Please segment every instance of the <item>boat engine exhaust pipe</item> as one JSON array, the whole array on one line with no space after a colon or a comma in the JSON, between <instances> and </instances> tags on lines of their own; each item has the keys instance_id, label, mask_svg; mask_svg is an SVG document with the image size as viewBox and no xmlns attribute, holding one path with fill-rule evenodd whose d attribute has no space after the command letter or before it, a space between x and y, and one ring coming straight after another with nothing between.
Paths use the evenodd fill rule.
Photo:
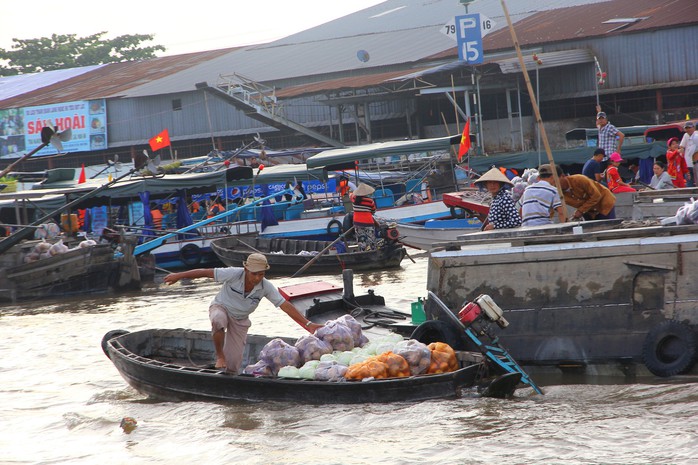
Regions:
<instances>
[{"instance_id":1,"label":"boat engine exhaust pipe","mask_svg":"<svg viewBox=\"0 0 698 465\"><path fill-rule=\"evenodd\" d=\"M342 273L343 283L343 299L346 301L353 302L355 297L353 287L353 270L349 269L344 269Z\"/></svg>"}]
</instances>

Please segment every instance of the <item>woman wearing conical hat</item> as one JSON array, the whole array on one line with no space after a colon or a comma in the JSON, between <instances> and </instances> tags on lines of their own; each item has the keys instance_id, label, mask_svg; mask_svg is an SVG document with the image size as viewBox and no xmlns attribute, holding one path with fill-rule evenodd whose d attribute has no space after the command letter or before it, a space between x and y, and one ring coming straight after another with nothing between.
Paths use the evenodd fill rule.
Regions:
<instances>
[{"instance_id":1,"label":"woman wearing conical hat","mask_svg":"<svg viewBox=\"0 0 698 465\"><path fill-rule=\"evenodd\" d=\"M374 188L362 182L352 194L353 206L353 218L354 230L360 251L376 250L375 220L373 216L376 210L376 206L375 202L370 196L375 192Z\"/></svg>"},{"instance_id":2,"label":"woman wearing conical hat","mask_svg":"<svg viewBox=\"0 0 698 465\"><path fill-rule=\"evenodd\" d=\"M517 209L510 193L506 188L514 185L498 168L494 167L477 180L476 179L475 184L486 189L492 196L492 200L489 212L483 226L482 230L488 230L510 228L515 228L521 226L521 217Z\"/></svg>"}]
</instances>

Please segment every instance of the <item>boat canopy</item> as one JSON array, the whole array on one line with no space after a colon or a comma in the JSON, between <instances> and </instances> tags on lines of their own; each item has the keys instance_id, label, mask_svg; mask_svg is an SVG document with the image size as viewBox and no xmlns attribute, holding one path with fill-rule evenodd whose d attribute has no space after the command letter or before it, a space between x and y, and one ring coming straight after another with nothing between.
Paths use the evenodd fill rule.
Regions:
<instances>
[{"instance_id":1,"label":"boat canopy","mask_svg":"<svg viewBox=\"0 0 698 465\"><path fill-rule=\"evenodd\" d=\"M268 184L285 183L286 181L293 182L295 178L297 181L316 180L326 181L328 177L327 173L321 169L308 169L307 164L282 164L271 166L266 165L254 179L254 184ZM241 178L232 182L227 183L229 186L252 185L253 177ZM258 170L254 168L254 174L256 175Z\"/></svg>"},{"instance_id":2,"label":"boat canopy","mask_svg":"<svg viewBox=\"0 0 698 465\"><path fill-rule=\"evenodd\" d=\"M319 168L326 170L338 170L353 169L357 161L367 160L382 157L440 150L449 150L451 146L460 143L461 135L427 139L382 142L351 147L327 150L311 157L307 161L308 169Z\"/></svg>"},{"instance_id":3,"label":"boat canopy","mask_svg":"<svg viewBox=\"0 0 698 465\"><path fill-rule=\"evenodd\" d=\"M534 168L543 163L548 163L546 152L519 152L515 153L487 156L470 157L469 168L479 172L484 172L493 166L519 169ZM666 154L666 144L662 142L655 142L646 144L634 144L627 146L623 146L622 155L624 159L640 159L655 158ZM552 152L555 163L561 165L584 164L593 154L595 147L579 147L570 149L556 150Z\"/></svg>"},{"instance_id":4,"label":"boat canopy","mask_svg":"<svg viewBox=\"0 0 698 465\"><path fill-rule=\"evenodd\" d=\"M269 184L319 179L327 181L327 173L322 170L308 170L305 164L291 164L265 167L255 178L257 171L249 167L233 167L226 170L199 173L173 174L154 176L139 176L126 179L120 181L82 203L80 208L108 204L116 205L128 203L132 199L137 199L140 192L149 191L151 199L168 198L179 189L186 189L188 195L214 192L220 188L237 186ZM50 211L61 206L59 202L63 200L62 204L72 201L103 185L105 180L94 179L81 184L72 181L71 187L66 187L64 181L58 182L55 188L49 183L42 183L42 189L14 192L10 194L0 194L0 207L5 208L12 207L18 203L23 204L29 203L35 207Z\"/></svg>"}]
</instances>

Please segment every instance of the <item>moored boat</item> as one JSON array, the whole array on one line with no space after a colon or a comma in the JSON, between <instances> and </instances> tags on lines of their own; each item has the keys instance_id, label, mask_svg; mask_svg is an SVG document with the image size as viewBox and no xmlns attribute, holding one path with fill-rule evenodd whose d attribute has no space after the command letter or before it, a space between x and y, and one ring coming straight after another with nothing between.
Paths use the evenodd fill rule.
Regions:
<instances>
[{"instance_id":1,"label":"moored boat","mask_svg":"<svg viewBox=\"0 0 698 465\"><path fill-rule=\"evenodd\" d=\"M501 236L480 233L461 237L459 243L450 244L445 250L432 252L429 263L427 287L453 308L481 293L489 293L499 304L513 327L499 337L523 365L555 367L562 373L572 372L612 376L671 376L695 371L694 366L698 352L698 316L695 305L697 263L698 225L619 229L608 224L605 230L588 231L586 223L558 226L573 230L566 233L551 225L549 234L529 235L525 228L503 232Z\"/></svg>"},{"instance_id":2,"label":"moored boat","mask_svg":"<svg viewBox=\"0 0 698 465\"><path fill-rule=\"evenodd\" d=\"M25 241L0 255L0 301L14 302L18 301L60 297L70 295L104 293L124 287L128 288L140 286L138 270L127 260L115 256L114 251L110 244L96 244L86 247L76 247L66 252L33 261L26 260L27 256L39 241Z\"/></svg>"},{"instance_id":3,"label":"moored boat","mask_svg":"<svg viewBox=\"0 0 698 465\"><path fill-rule=\"evenodd\" d=\"M461 219L439 220L428 221L423 224L398 223L398 227L400 232L400 242L408 246L428 251L432 250L437 244L456 240L460 236L464 234L480 231L482 224L477 218L462 218Z\"/></svg>"},{"instance_id":4,"label":"moored boat","mask_svg":"<svg viewBox=\"0 0 698 465\"><path fill-rule=\"evenodd\" d=\"M357 271L382 269L398 267L406 254L404 247L391 240L386 240L383 246L371 251L351 251L352 246L344 253L333 252L321 254L318 258L314 252L320 253L333 243L324 241L298 239L247 237L230 236L212 241L210 246L223 263L229 266L241 266L251 252L257 252L265 255L270 266L270 273L277 274L293 274L313 260L306 273L336 273L347 268Z\"/></svg>"}]
</instances>

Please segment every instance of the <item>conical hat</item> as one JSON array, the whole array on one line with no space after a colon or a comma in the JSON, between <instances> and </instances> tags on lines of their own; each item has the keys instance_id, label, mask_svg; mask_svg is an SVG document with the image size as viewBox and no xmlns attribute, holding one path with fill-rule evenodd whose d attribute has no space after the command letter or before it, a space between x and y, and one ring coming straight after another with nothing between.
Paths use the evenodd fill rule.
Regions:
<instances>
[{"instance_id":1,"label":"conical hat","mask_svg":"<svg viewBox=\"0 0 698 465\"><path fill-rule=\"evenodd\" d=\"M513 184L498 168L494 167L491 169L473 183L478 183L490 181L494 181L507 184L513 186Z\"/></svg>"},{"instance_id":2,"label":"conical hat","mask_svg":"<svg viewBox=\"0 0 698 465\"><path fill-rule=\"evenodd\" d=\"M367 196L372 194L376 191L375 190L374 188L364 183L359 184L359 185L354 192L354 195L359 196Z\"/></svg>"}]
</instances>

